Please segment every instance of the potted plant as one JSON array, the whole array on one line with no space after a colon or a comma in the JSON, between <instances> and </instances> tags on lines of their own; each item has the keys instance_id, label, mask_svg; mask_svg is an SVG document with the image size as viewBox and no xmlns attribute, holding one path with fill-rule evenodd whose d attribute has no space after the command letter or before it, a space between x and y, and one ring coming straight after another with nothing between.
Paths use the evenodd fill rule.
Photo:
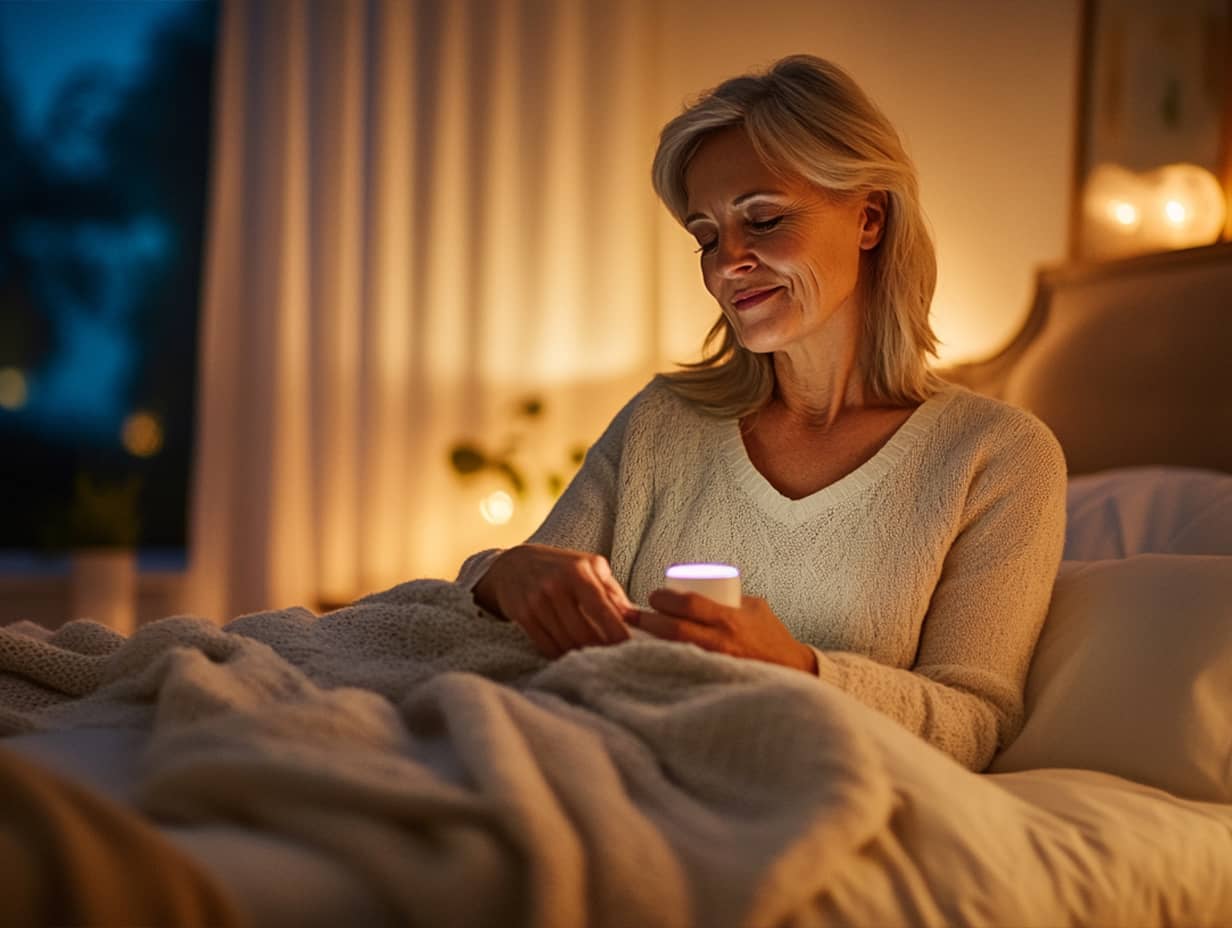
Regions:
<instances>
[{"instance_id":1,"label":"potted plant","mask_svg":"<svg viewBox=\"0 0 1232 928\"><path fill-rule=\"evenodd\" d=\"M85 472L76 475L72 502L48 526L47 536L51 547L68 551L70 563L69 619L91 618L127 636L136 626L136 549L139 536L137 501L141 482L137 476L109 482Z\"/></svg>"},{"instance_id":2,"label":"potted plant","mask_svg":"<svg viewBox=\"0 0 1232 928\"><path fill-rule=\"evenodd\" d=\"M544 402L537 396L527 396L518 401L515 407L510 431L494 449L472 440L457 441L450 449L449 460L453 472L465 482L472 482L486 477L505 489L486 493L478 506L485 521L494 524L504 524L512 513L514 501L525 502L532 494L541 490L549 501L556 499L564 489L568 475L579 467L586 453L586 446L579 443L569 450L567 459L559 464L545 462L536 442L528 440L528 433L544 416ZM503 507L493 505L493 497L501 497L505 501Z\"/></svg>"}]
</instances>

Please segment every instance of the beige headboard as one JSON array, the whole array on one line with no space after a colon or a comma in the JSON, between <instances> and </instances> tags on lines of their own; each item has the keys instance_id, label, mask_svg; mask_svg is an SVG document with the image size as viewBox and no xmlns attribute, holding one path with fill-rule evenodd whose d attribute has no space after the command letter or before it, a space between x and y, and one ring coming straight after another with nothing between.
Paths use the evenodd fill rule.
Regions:
<instances>
[{"instance_id":1,"label":"beige headboard","mask_svg":"<svg viewBox=\"0 0 1232 928\"><path fill-rule=\"evenodd\" d=\"M947 378L1031 410L1053 429L1065 450L1071 475L1137 465L1193 466L1232 472L1232 242L1105 263L1045 269L1039 273L1034 304L1022 330L1004 350L988 360L945 370Z\"/></svg>"}]
</instances>

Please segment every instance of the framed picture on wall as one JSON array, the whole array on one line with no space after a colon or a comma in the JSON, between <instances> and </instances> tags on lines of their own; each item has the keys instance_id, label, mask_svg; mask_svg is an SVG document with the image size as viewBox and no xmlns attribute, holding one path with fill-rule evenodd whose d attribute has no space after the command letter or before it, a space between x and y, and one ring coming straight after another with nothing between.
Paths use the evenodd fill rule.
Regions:
<instances>
[{"instance_id":1,"label":"framed picture on wall","mask_svg":"<svg viewBox=\"0 0 1232 928\"><path fill-rule=\"evenodd\" d=\"M1079 118L1075 172L1076 192L1071 227L1071 252L1078 259L1099 259L1208 244L1228 234L1228 192L1232 181L1232 0L1086 0L1084 4Z\"/></svg>"}]
</instances>

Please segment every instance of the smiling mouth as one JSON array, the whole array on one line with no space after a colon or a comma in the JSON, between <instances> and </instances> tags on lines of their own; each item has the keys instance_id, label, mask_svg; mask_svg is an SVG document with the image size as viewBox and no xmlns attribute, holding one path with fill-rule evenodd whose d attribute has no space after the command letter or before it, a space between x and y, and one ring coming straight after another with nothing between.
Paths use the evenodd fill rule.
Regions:
<instances>
[{"instance_id":1,"label":"smiling mouth","mask_svg":"<svg viewBox=\"0 0 1232 928\"><path fill-rule=\"evenodd\" d=\"M780 286L757 290L743 294L732 301L732 307L738 310L743 310L751 308L763 302L779 292L783 288Z\"/></svg>"}]
</instances>

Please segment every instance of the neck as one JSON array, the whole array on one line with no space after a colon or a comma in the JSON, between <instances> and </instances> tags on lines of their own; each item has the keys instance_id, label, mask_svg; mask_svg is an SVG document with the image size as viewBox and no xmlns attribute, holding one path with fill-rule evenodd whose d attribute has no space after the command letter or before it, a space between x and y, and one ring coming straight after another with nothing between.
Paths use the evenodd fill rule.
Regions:
<instances>
[{"instance_id":1,"label":"neck","mask_svg":"<svg viewBox=\"0 0 1232 928\"><path fill-rule=\"evenodd\" d=\"M844 410L865 405L864 374L858 363L858 322L856 313L842 313L833 320L820 344L795 345L774 354L773 361L776 380L774 398L792 417L813 428L826 428L833 425Z\"/></svg>"},{"instance_id":2,"label":"neck","mask_svg":"<svg viewBox=\"0 0 1232 928\"><path fill-rule=\"evenodd\" d=\"M846 408L863 405L865 400L861 377L857 376L854 357L835 358L827 365L803 365L785 353L776 353L774 358L775 382L774 399L792 416L813 427L825 428L833 425Z\"/></svg>"}]
</instances>

